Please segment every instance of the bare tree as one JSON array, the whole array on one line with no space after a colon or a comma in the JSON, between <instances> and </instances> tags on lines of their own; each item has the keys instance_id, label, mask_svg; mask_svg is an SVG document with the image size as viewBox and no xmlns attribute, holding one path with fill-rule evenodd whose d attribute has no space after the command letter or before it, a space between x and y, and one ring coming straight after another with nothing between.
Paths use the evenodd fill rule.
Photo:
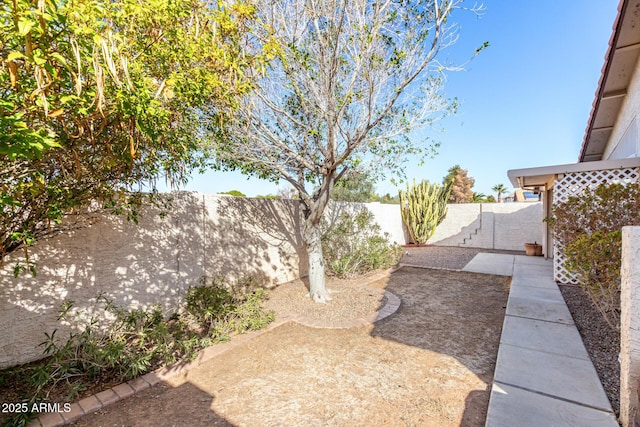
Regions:
<instances>
[{"instance_id":1,"label":"bare tree","mask_svg":"<svg viewBox=\"0 0 640 427\"><path fill-rule=\"evenodd\" d=\"M240 169L250 174L288 181L296 190L303 205L304 221L303 237L309 257L310 296L317 302L324 302L330 299L325 286L325 271L322 253L320 223L335 183L349 170L365 171L370 176L379 176L384 170L402 175L402 167L409 155L414 160L433 154L434 146L427 140L416 141L407 137L410 130L429 124L454 110L455 102L444 98L441 90L444 82L443 71L457 69L435 59L441 50L457 41L457 30L450 17L454 9L461 9L461 0L401 1L335 0L258 0L257 14L262 26L255 29L254 38L247 41L247 46L257 49L272 60L267 68L254 70L255 91L239 106L236 124L226 144L217 146L217 159L221 168Z\"/></svg>"}]
</instances>

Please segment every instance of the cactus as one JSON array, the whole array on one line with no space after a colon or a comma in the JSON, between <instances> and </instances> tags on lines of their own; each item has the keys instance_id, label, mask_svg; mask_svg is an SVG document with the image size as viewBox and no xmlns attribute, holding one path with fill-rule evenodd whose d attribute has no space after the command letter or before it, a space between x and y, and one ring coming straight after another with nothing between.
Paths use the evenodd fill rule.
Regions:
<instances>
[{"instance_id":1,"label":"cactus","mask_svg":"<svg viewBox=\"0 0 640 427\"><path fill-rule=\"evenodd\" d=\"M433 184L423 180L420 184L416 184L415 179L411 188L407 182L407 192L400 190L399 193L402 219L406 226L413 243L418 244L425 244L435 231L436 227L444 220L447 212L447 203L451 190L452 186L451 182L442 186L438 184Z\"/></svg>"}]
</instances>

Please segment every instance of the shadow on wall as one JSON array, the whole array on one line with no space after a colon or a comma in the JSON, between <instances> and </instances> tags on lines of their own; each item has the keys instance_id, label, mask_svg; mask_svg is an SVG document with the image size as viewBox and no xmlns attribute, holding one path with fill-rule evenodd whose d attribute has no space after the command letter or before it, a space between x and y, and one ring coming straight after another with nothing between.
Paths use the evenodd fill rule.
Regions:
<instances>
[{"instance_id":1,"label":"shadow on wall","mask_svg":"<svg viewBox=\"0 0 640 427\"><path fill-rule=\"evenodd\" d=\"M195 284L202 273L202 251L185 261L182 247L201 248L202 222L193 220L202 218L189 195L177 195L170 214L164 215L159 207L145 207L137 226L122 217L103 212L94 213L95 220L92 226L65 231L52 238L39 241L30 248L31 259L37 263L37 277L24 274L15 279L12 274L13 266L22 259L19 252L11 253L0 273L0 323L14 325L0 337L0 366L6 366L42 358L42 350L37 345L44 340L44 333L58 329L57 337L66 338L72 327L56 320L63 300L73 301L77 311L87 319L94 310L96 297L101 294L113 300L115 304L131 308L146 307L157 303L166 311L175 310L177 301L189 284Z\"/></svg>"},{"instance_id":2,"label":"shadow on wall","mask_svg":"<svg viewBox=\"0 0 640 427\"><path fill-rule=\"evenodd\" d=\"M208 277L220 273L238 280L245 276L253 276L270 285L283 283L308 274L308 259L302 238L302 216L300 203L294 200L278 200L225 197L204 195L205 205L209 218L215 218L211 224L207 224L205 235L205 270Z\"/></svg>"},{"instance_id":3,"label":"shadow on wall","mask_svg":"<svg viewBox=\"0 0 640 427\"><path fill-rule=\"evenodd\" d=\"M535 242L541 243L543 239L543 218L542 203L526 203L524 208L514 212L501 212L499 209L494 212L495 225L493 227L493 235L492 239L494 243L495 249L516 250L521 251L525 250L524 243Z\"/></svg>"},{"instance_id":4,"label":"shadow on wall","mask_svg":"<svg viewBox=\"0 0 640 427\"><path fill-rule=\"evenodd\" d=\"M299 201L239 198L184 192L166 194L166 206L144 206L137 225L122 217L99 211L92 212L84 227L68 227L53 237L39 241L30 248L31 259L37 263L37 278L24 274L16 279L13 275L13 266L22 260L20 251L10 254L0 272L0 323L9 326L0 337L0 368L42 358L42 348L37 348L47 334L58 328L57 337L66 338L73 326L56 321L61 305L65 300L73 301L77 312L83 313L86 320L94 311L96 296L103 295L124 308L146 308L158 304L167 315L175 311L189 286L197 285L206 277L208 281L220 274L233 283L250 276L267 285L282 283L308 275L308 258L302 238L302 208ZM364 204L332 203L327 210L327 220L331 225L345 212L353 213L368 206Z\"/></svg>"},{"instance_id":5,"label":"shadow on wall","mask_svg":"<svg viewBox=\"0 0 640 427\"><path fill-rule=\"evenodd\" d=\"M209 211L209 217L216 218L215 223L207 227L205 235L206 243L205 271L208 277L220 273L238 280L247 275L255 277L270 285L278 284L307 276L309 271L308 256L302 236L303 222L302 204L296 200L275 200L212 196L204 195L205 205ZM363 209L368 209L367 204L336 202L330 202L325 212L325 219L328 228L339 221L343 214L353 215ZM221 255L219 247L222 243L227 246L225 253Z\"/></svg>"},{"instance_id":6,"label":"shadow on wall","mask_svg":"<svg viewBox=\"0 0 640 427\"><path fill-rule=\"evenodd\" d=\"M42 348L37 347L45 338L44 333L58 329L57 337L65 338L71 330L71 324L61 324L57 319L61 304L66 300L74 301L74 306L87 317L93 312L97 295L103 294L117 305L129 308L149 307L157 303L167 314L176 310L187 288L199 284L202 278L223 274L233 281L246 276L252 276L269 284L282 283L298 277L308 270L300 232L300 208L297 202L221 197L182 192L169 194L170 204L165 208L145 206L137 225L120 216L103 213L95 214L92 226L66 231L52 238L40 241L30 248L31 259L37 263L37 278L24 274L17 278L13 278L13 266L22 260L19 252L10 253L0 271L0 323L8 326L0 338L0 368L42 358Z\"/></svg>"}]
</instances>

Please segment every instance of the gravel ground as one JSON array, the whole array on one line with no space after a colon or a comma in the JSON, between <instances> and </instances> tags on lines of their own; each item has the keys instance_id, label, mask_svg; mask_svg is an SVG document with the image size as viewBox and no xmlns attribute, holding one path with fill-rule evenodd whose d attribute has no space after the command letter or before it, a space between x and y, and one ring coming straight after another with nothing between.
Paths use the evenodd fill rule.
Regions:
<instances>
[{"instance_id":1,"label":"gravel ground","mask_svg":"<svg viewBox=\"0 0 640 427\"><path fill-rule=\"evenodd\" d=\"M416 266L439 269L460 270L479 253L503 253L524 255L524 251L513 251L455 247L441 246L409 247L405 247L405 252L400 262L401 265Z\"/></svg>"},{"instance_id":2,"label":"gravel ground","mask_svg":"<svg viewBox=\"0 0 640 427\"><path fill-rule=\"evenodd\" d=\"M302 280L296 280L279 286L270 292L269 300L266 304L266 308L275 310L279 317L303 318L324 321L327 327L373 314L385 304L384 290L373 287L363 288L361 284L370 281L372 276L380 273L374 273L373 275L346 280L333 277L327 278L327 286L334 299L328 303L332 309L328 312L324 305L315 303L305 296L309 286ZM399 265L448 270L461 270L477 254L483 252L525 254L520 251L489 250L483 249L437 246L426 246L422 247L407 247Z\"/></svg>"},{"instance_id":3,"label":"gravel ground","mask_svg":"<svg viewBox=\"0 0 640 427\"><path fill-rule=\"evenodd\" d=\"M381 274L373 281L359 280L359 287L353 282L329 281L329 288L342 293L326 304L317 304L310 311L303 282L281 286L272 293L270 304L284 304L277 312L301 312L306 316L316 316L315 309L322 312L325 319L353 318L354 312L343 309L342 299L359 305L358 288L366 306L359 312L366 314L381 303L379 291L386 290L402 300L398 312L374 324L344 329L313 328L294 322L287 322L223 353L187 372L80 419L74 425L84 427L202 425L233 426L399 426L480 427L484 425L508 291L508 278L483 274L404 267L390 274Z\"/></svg>"},{"instance_id":4,"label":"gravel ground","mask_svg":"<svg viewBox=\"0 0 640 427\"><path fill-rule=\"evenodd\" d=\"M335 298L326 305L313 304L306 295L304 281L300 280L280 286L271 292L267 307L276 310L278 317L303 317L332 324L368 316L385 304L384 288L401 297L402 304L398 313L370 328L331 329L312 329L291 322L266 334L249 345L228 353L195 370L175 384L158 386L82 419L75 425L82 426L203 424L216 425L276 425L286 419L290 425L340 425L357 420L363 424L483 426L504 311L507 281L502 277L406 268L373 282L361 278L347 281L329 278L327 284ZM616 414L619 410L619 367L618 360L619 336L610 330L579 287L560 286ZM400 265L459 271L479 252L524 253L481 249L427 246L406 248ZM335 384L340 384L340 393L334 393ZM185 408L176 408L178 401Z\"/></svg>"},{"instance_id":5,"label":"gravel ground","mask_svg":"<svg viewBox=\"0 0 640 427\"><path fill-rule=\"evenodd\" d=\"M620 367L618 359L620 344L620 336L619 331L615 331L603 320L602 316L592 304L588 296L580 287L568 285L560 285L559 287L581 335L586 348L591 358L615 413L619 417L619 399Z\"/></svg>"}]
</instances>

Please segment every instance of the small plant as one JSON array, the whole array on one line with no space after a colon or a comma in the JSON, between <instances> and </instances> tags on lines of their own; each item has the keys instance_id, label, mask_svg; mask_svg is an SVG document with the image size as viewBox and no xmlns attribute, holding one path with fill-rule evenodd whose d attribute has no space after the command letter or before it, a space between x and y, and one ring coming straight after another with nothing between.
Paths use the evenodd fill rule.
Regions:
<instances>
[{"instance_id":1,"label":"small plant","mask_svg":"<svg viewBox=\"0 0 640 427\"><path fill-rule=\"evenodd\" d=\"M261 329L274 320L274 313L263 310L260 305L265 296L265 290L259 289L246 293L232 294L220 275L212 281L211 286L203 285L189 288L186 293L185 300L185 307L183 315L184 320L191 329L200 335L204 335L217 340L227 340L233 334L237 334L252 330ZM243 278L235 287L248 288L255 286L255 278Z\"/></svg>"},{"instance_id":2,"label":"small plant","mask_svg":"<svg viewBox=\"0 0 640 427\"><path fill-rule=\"evenodd\" d=\"M347 277L366 273L381 268L387 268L394 265L399 261L401 250L400 246L389 243L389 234L380 235L380 226L374 222L373 214L365 208L353 215L346 213L342 214L334 224L330 226L325 222L323 226L325 230L322 238L323 252L326 264L330 273L340 277Z\"/></svg>"},{"instance_id":3,"label":"small plant","mask_svg":"<svg viewBox=\"0 0 640 427\"><path fill-rule=\"evenodd\" d=\"M565 202L554 206L553 215L548 221L553 228L556 241L564 250L566 257L566 268L571 272L577 274L582 285L595 306L602 314L606 322L614 329L620 328L620 279L621 257L621 230L624 225L640 225L640 184L602 184L593 189L586 189L582 195L571 197Z\"/></svg>"}]
</instances>

